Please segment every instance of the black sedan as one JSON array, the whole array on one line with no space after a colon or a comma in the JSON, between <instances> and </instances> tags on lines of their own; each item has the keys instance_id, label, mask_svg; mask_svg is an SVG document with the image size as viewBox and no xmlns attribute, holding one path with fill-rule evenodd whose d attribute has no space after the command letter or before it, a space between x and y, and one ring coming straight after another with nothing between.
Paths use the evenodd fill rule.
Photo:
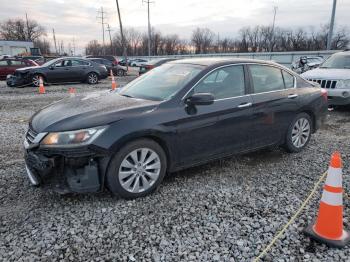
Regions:
<instances>
[{"instance_id":1,"label":"black sedan","mask_svg":"<svg viewBox=\"0 0 350 262\"><path fill-rule=\"evenodd\" d=\"M118 64L115 64L110 61L106 59L100 58L86 58L89 60L105 66L106 66L108 72L110 73L111 69L112 70L114 75L121 76L125 76L127 75L127 71L126 67L124 67Z\"/></svg>"},{"instance_id":2,"label":"black sedan","mask_svg":"<svg viewBox=\"0 0 350 262\"><path fill-rule=\"evenodd\" d=\"M40 66L17 69L13 75L7 77L7 85L11 87L20 87L32 84L35 86L39 86L41 77L45 83L63 83L82 82L86 82L89 84L97 84L99 80L108 77L108 73L105 66L88 60L74 57L65 57L51 60L48 62Z\"/></svg>"},{"instance_id":3,"label":"black sedan","mask_svg":"<svg viewBox=\"0 0 350 262\"><path fill-rule=\"evenodd\" d=\"M255 60L223 59L191 59L171 62L159 67L131 82L119 91L108 91L78 96L60 101L42 109L31 118L24 143L26 170L32 184L46 186L62 193L69 192L94 192L107 187L114 193L126 198L134 198L147 195L158 187L167 172L172 172L234 154L251 151L270 146L283 146L288 152L298 152L305 148L323 120L327 111L327 94L319 88L306 81L290 70L275 63Z\"/></svg>"},{"instance_id":4,"label":"black sedan","mask_svg":"<svg viewBox=\"0 0 350 262\"><path fill-rule=\"evenodd\" d=\"M139 75L141 75L151 70L164 64L168 62L174 61L177 59L173 58L163 58L159 59L155 59L141 65L139 69Z\"/></svg>"}]
</instances>

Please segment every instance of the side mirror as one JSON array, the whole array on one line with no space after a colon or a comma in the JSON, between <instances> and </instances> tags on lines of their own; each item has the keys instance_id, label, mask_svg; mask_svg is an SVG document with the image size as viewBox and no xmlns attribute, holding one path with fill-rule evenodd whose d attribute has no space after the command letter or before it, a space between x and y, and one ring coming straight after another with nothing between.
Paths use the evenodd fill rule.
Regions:
<instances>
[{"instance_id":1,"label":"side mirror","mask_svg":"<svg viewBox=\"0 0 350 262\"><path fill-rule=\"evenodd\" d=\"M51 65L49 68L50 70L54 70L54 66Z\"/></svg>"},{"instance_id":2,"label":"side mirror","mask_svg":"<svg viewBox=\"0 0 350 262\"><path fill-rule=\"evenodd\" d=\"M187 98L185 101L186 104L191 105L209 105L214 103L214 96L210 93L199 93L192 95L193 96Z\"/></svg>"}]
</instances>

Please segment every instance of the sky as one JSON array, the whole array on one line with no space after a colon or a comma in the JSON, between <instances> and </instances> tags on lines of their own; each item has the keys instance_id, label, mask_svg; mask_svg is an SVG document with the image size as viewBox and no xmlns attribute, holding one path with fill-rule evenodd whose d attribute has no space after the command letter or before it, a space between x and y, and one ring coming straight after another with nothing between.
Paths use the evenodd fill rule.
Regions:
<instances>
[{"instance_id":1,"label":"sky","mask_svg":"<svg viewBox=\"0 0 350 262\"><path fill-rule=\"evenodd\" d=\"M318 27L322 24L329 23L333 0L208 0L154 0L151 6L151 25L164 34L177 34L183 38L190 39L192 31L197 27L206 27L223 37L233 37L237 36L239 29L245 26L266 25L271 25L273 17L273 7L277 6L276 26L288 28L296 28L301 27L305 28ZM56 29L56 39L64 41L66 47L75 39L77 53L82 53L86 44L91 40L96 39L102 42L102 30L97 11L102 6L107 13L107 21L115 34L119 29L115 0L15 0L11 1L5 0L0 0L0 21L11 18L25 17L26 12L30 19L35 19L47 29L47 37L53 44L52 28ZM142 0L119 0L121 15L124 27L134 27L142 31L147 31L147 5L142 3ZM336 26L350 26L350 20L348 16L350 12L350 0L338 0L336 18ZM106 42L108 39L108 32L106 32Z\"/></svg>"}]
</instances>

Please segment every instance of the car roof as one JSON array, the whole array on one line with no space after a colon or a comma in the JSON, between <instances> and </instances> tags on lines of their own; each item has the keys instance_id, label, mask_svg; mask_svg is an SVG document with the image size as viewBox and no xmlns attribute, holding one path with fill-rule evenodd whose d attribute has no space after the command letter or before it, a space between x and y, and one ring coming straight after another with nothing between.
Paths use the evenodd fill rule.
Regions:
<instances>
[{"instance_id":1,"label":"car roof","mask_svg":"<svg viewBox=\"0 0 350 262\"><path fill-rule=\"evenodd\" d=\"M216 57L212 57L210 58L194 58L184 59L172 61L169 63L176 64L194 64L198 65L209 66L219 64L225 64L246 63L256 63L267 64L276 65L280 66L280 65L274 62L270 61L253 59L243 58L225 58L221 57L215 58Z\"/></svg>"}]
</instances>

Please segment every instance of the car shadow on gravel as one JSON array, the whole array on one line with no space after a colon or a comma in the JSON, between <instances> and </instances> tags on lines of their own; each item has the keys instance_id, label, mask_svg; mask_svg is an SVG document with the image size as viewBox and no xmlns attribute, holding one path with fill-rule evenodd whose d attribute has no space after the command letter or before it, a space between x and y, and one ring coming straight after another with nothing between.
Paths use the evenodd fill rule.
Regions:
<instances>
[{"instance_id":1,"label":"car shadow on gravel","mask_svg":"<svg viewBox=\"0 0 350 262\"><path fill-rule=\"evenodd\" d=\"M278 163L282 161L284 155L288 153L279 148L266 148L256 151L242 154L238 154L218 160L212 161L208 163L201 165L193 167L180 171L173 173L167 175L164 181L170 183L176 179L184 177L188 178L193 177L199 175L203 176L203 175L212 173L211 170L215 173L224 173L225 169L237 165L248 167L254 167L262 164L266 162L273 163Z\"/></svg>"}]
</instances>

